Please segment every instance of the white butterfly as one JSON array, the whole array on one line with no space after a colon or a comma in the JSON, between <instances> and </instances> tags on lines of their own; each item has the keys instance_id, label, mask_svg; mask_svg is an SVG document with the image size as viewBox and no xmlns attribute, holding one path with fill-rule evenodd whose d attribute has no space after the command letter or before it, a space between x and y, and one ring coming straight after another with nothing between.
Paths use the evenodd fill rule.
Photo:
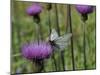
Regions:
<instances>
[{"instance_id":1,"label":"white butterfly","mask_svg":"<svg viewBox=\"0 0 100 75\"><path fill-rule=\"evenodd\" d=\"M58 34L55 29L52 29L51 34L49 38L49 41L53 48L56 49L54 48L58 49L57 48L62 50L66 47L68 47L66 46L70 43L68 43L72 35L73 34L69 33L59 37Z\"/></svg>"}]
</instances>

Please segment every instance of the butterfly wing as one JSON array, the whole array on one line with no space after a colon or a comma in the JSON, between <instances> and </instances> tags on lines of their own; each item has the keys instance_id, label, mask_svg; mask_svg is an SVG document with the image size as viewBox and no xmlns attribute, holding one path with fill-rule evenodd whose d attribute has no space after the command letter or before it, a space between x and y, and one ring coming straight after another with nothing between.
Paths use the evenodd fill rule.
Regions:
<instances>
[{"instance_id":1,"label":"butterfly wing","mask_svg":"<svg viewBox=\"0 0 100 75\"><path fill-rule=\"evenodd\" d=\"M54 40L55 44L61 49L64 49L66 46L67 48L67 46L69 43L69 41L72 35L71 33L64 35Z\"/></svg>"},{"instance_id":2,"label":"butterfly wing","mask_svg":"<svg viewBox=\"0 0 100 75\"><path fill-rule=\"evenodd\" d=\"M50 37L50 41L53 41L58 38L58 34L55 29L52 29Z\"/></svg>"}]
</instances>

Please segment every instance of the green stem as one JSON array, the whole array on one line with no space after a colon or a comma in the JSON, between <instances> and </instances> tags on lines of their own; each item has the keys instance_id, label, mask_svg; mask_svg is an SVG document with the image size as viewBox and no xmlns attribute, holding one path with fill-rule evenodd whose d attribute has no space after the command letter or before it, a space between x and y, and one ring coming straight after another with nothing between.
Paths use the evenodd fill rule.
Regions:
<instances>
[{"instance_id":1,"label":"green stem","mask_svg":"<svg viewBox=\"0 0 100 75\"><path fill-rule=\"evenodd\" d=\"M50 15L50 10L48 10L48 24L49 28L48 26L49 30L49 38L51 34L51 28ZM56 72L57 70L57 66L55 56L53 51L52 60L53 58L53 62L52 65L53 63L52 67L54 64Z\"/></svg>"},{"instance_id":2,"label":"green stem","mask_svg":"<svg viewBox=\"0 0 100 75\"><path fill-rule=\"evenodd\" d=\"M58 33L59 37L60 35L60 31L59 20L57 8L57 5L55 3L55 7L56 19L56 29ZM64 55L63 51L60 51L60 56L59 56L61 59L62 64L63 68L64 71L65 69L65 64ZM59 71L60 69L60 58L59 60Z\"/></svg>"},{"instance_id":3,"label":"green stem","mask_svg":"<svg viewBox=\"0 0 100 75\"><path fill-rule=\"evenodd\" d=\"M39 15L35 15L34 17L33 15L33 21L37 24L35 25L36 27L36 36L38 43L38 45L40 41L43 40L42 27L40 23L40 16ZM44 65L44 61L43 59L40 63L40 66L41 68L38 72L42 70L43 69L45 73ZM42 63L42 64L41 65L41 63Z\"/></svg>"},{"instance_id":4,"label":"green stem","mask_svg":"<svg viewBox=\"0 0 100 75\"><path fill-rule=\"evenodd\" d=\"M86 23L84 21L83 24L83 51L84 55L83 53L84 57L84 69L87 69L86 60L86 40L85 31L85 27Z\"/></svg>"},{"instance_id":5,"label":"green stem","mask_svg":"<svg viewBox=\"0 0 100 75\"><path fill-rule=\"evenodd\" d=\"M74 34L73 33L72 28L71 15L71 9L70 5L67 5L67 23L70 27L70 33ZM74 71L75 69L75 63L74 56L73 43L73 36L72 34L71 41L71 49L72 61L72 67Z\"/></svg>"}]
</instances>

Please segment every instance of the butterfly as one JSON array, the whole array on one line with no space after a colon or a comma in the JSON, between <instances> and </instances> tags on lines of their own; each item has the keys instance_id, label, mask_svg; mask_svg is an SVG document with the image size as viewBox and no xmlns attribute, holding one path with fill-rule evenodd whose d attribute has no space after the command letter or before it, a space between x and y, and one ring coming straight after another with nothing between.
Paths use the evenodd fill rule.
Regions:
<instances>
[{"instance_id":1,"label":"butterfly","mask_svg":"<svg viewBox=\"0 0 100 75\"><path fill-rule=\"evenodd\" d=\"M63 50L64 48L68 46L70 38L71 38L72 34L70 33L64 34L66 35L59 36L55 29L52 29L51 33L49 37L49 42L53 48L54 49L59 49Z\"/></svg>"}]
</instances>

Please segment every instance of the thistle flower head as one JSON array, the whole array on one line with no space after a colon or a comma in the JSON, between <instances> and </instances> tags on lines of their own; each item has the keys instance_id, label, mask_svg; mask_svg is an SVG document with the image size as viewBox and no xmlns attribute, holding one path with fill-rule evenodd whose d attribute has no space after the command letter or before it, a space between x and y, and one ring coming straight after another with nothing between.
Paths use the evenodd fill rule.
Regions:
<instances>
[{"instance_id":1,"label":"thistle flower head","mask_svg":"<svg viewBox=\"0 0 100 75\"><path fill-rule=\"evenodd\" d=\"M79 13L84 14L88 14L93 12L93 6L85 5L76 5L76 8Z\"/></svg>"},{"instance_id":2,"label":"thistle flower head","mask_svg":"<svg viewBox=\"0 0 100 75\"><path fill-rule=\"evenodd\" d=\"M41 5L39 3L35 3L33 4L29 7L28 7L26 11L28 15L33 16L37 15L41 13L42 9Z\"/></svg>"},{"instance_id":3,"label":"thistle flower head","mask_svg":"<svg viewBox=\"0 0 100 75\"><path fill-rule=\"evenodd\" d=\"M46 42L42 41L41 42L37 43L39 42L35 42L23 45L22 48L22 55L26 58L31 60L34 59L41 60L42 59L49 58L52 53L52 48L50 44Z\"/></svg>"},{"instance_id":4,"label":"thistle flower head","mask_svg":"<svg viewBox=\"0 0 100 75\"><path fill-rule=\"evenodd\" d=\"M85 5L76 5L76 7L77 11L81 14L82 18L81 16L83 22L87 21L88 19L88 14L92 13L93 11L93 6Z\"/></svg>"}]
</instances>

